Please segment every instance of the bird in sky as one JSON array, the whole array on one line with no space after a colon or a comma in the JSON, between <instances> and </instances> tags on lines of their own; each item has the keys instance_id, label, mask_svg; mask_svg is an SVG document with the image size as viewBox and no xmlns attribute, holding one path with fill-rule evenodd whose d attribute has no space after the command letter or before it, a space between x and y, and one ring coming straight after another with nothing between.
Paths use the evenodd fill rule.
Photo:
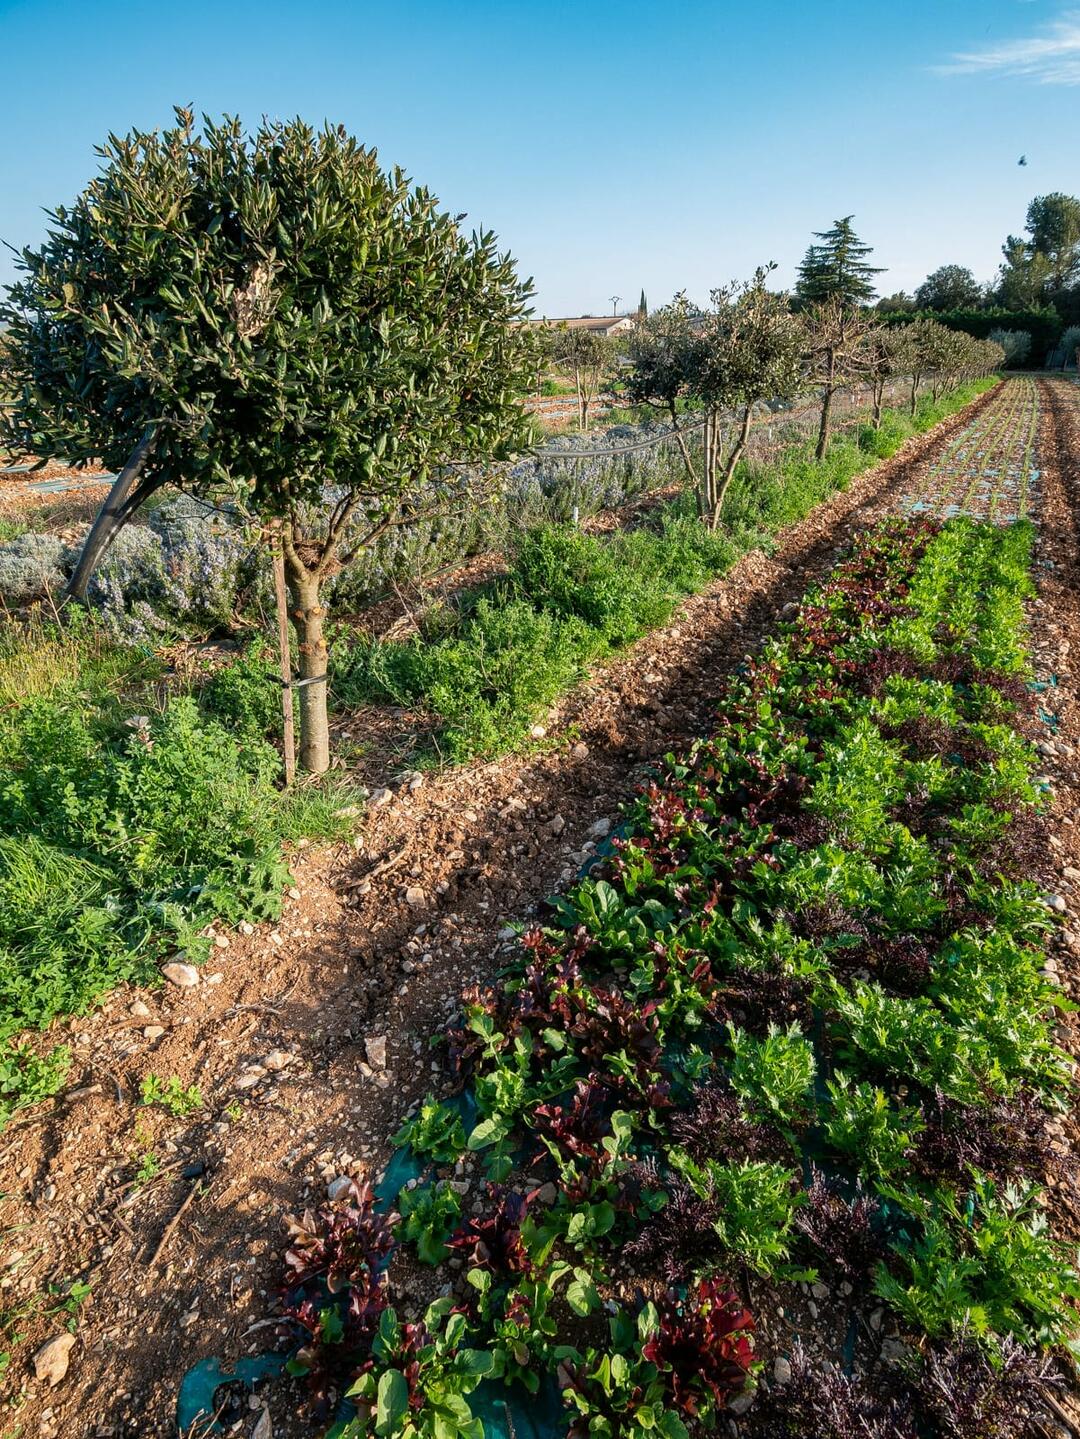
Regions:
<instances>
[{"instance_id":1,"label":"bird in sky","mask_svg":"<svg viewBox=\"0 0 1080 1439\"><path fill-rule=\"evenodd\" d=\"M1026 154L1020 157L1018 161L1018 165L1022 167L1026 167L1028 163L1027 159Z\"/></svg>"}]
</instances>

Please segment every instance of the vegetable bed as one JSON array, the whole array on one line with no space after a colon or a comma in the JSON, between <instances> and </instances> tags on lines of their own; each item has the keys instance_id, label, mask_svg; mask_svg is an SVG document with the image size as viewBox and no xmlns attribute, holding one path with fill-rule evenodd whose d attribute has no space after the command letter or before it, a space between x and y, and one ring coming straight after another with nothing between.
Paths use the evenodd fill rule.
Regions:
<instances>
[{"instance_id":1,"label":"vegetable bed","mask_svg":"<svg viewBox=\"0 0 1080 1439\"><path fill-rule=\"evenodd\" d=\"M334 1432L479 1437L504 1399L520 1430L545 1413L548 1432L604 1436L711 1432L737 1417L738 1432L788 1436L1022 1436L1054 1383L1045 1355L1073 1344L1078 1276L1047 1228L1040 1182L1054 1162L1043 1123L1068 1098L1067 1062L1052 1040L1061 994L1043 975L1041 944L1053 920L1030 875L1042 846L1028 724L1024 623L1032 529L911 518L873 528L771 643L726 684L717 731L648 787L602 865L553 906L548 924L522 935L520 955L496 987L466 994L461 1018L439 1042L460 1093L425 1103L396 1136L400 1154L375 1193L357 1188L293 1225L281 1331L314 1419L328 1420L347 1390L358 1414Z\"/></svg>"}]
</instances>

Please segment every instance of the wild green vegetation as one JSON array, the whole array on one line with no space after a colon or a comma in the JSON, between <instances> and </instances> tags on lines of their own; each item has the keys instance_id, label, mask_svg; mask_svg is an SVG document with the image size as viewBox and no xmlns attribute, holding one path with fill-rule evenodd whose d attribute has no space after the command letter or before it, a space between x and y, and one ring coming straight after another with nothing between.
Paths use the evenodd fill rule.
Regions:
<instances>
[{"instance_id":1,"label":"wild green vegetation","mask_svg":"<svg viewBox=\"0 0 1080 1439\"><path fill-rule=\"evenodd\" d=\"M161 662L148 650L114 645L92 623L58 626L36 621L27 629L11 624L0 635L0 1125L16 1106L42 1098L63 1081L63 1049L43 1060L10 1042L19 1031L45 1027L55 1016L85 1012L102 993L123 981L154 982L162 959L178 952L198 961L210 943L200 932L214 919L229 923L277 915L288 874L282 844L295 837L335 832L337 801L330 790L281 791L281 758L266 736L279 705L265 666L248 657L220 674L197 696L167 682Z\"/></svg>"}]
</instances>

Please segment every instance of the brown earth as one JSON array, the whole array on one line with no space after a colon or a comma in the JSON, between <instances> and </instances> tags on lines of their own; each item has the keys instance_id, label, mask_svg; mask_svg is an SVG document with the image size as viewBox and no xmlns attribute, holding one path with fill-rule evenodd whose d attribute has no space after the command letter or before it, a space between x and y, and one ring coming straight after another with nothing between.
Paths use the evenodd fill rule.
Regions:
<instances>
[{"instance_id":1,"label":"brown earth","mask_svg":"<svg viewBox=\"0 0 1080 1439\"><path fill-rule=\"evenodd\" d=\"M546 739L530 753L432 775L391 778L386 801L359 819L352 844L296 852L293 888L278 926L219 935L220 948L194 988L114 992L95 1014L63 1026L74 1060L67 1092L15 1121L0 1139L0 1223L6 1233L0 1308L9 1312L77 1279L91 1288L79 1312L68 1374L54 1390L34 1378L31 1357L43 1341L64 1331L66 1313L33 1311L18 1323L8 1371L4 1435L153 1436L174 1434L177 1385L201 1356L235 1357L265 1349L283 1238L282 1217L322 1194L328 1179L377 1171L404 1110L437 1082L426 1039L453 1012L462 986L491 976L511 938L505 921L526 919L551 891L564 887L596 846L595 823L613 819L657 758L708 728L720 678L770 630L778 615L828 569L851 534L894 509L952 433L995 398L990 394L866 475L781 537L774 553L746 555L727 578L687 603L676 622L598 672L548 719ZM1080 623L1076 551L1078 393L1045 383L1041 441L1045 514L1043 596L1032 611L1036 655L1059 668L1062 719L1057 754L1075 786L1076 687L1058 657ZM139 1084L149 1073L199 1089L200 1107L184 1118L139 1105ZM1062 863L1080 864L1070 814L1077 795L1064 787L1057 794ZM1067 928L1058 965L1071 991L1080 935ZM1076 1196L1058 1189L1055 1203L1076 1224ZM286 1413L273 1413L274 1434L299 1433ZM148 1178L147 1151L161 1166Z\"/></svg>"}]
</instances>

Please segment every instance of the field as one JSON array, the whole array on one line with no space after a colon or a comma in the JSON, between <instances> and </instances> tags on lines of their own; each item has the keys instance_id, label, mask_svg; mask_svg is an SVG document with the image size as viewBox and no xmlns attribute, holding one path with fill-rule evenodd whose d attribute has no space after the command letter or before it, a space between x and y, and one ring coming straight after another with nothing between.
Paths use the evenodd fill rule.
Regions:
<instances>
[{"instance_id":1,"label":"field","mask_svg":"<svg viewBox=\"0 0 1080 1439\"><path fill-rule=\"evenodd\" d=\"M515 1376L514 1433L556 1421L561 1366L565 1400L585 1431L680 1438L687 1425L793 1438L832 1404L840 1433L992 1435L979 1334L1025 1373L1010 1345L1059 1345L1073 1334L1079 1237L1070 1056L1080 1050L1067 998L1080 995L1077 684L1080 389L1062 380L1011 378L922 425L840 440L822 471L793 451L775 487L736 490L724 549L678 547L682 521L665 492L569 541L558 525L509 554L485 555L439 633L421 631L424 669L400 612L340 673L339 741L364 735L347 779L367 784L368 801L273 813L262 788L259 721L213 786L193 796L163 770L167 733L150 697L196 705L191 754L237 721L246 690L177 685L176 666L125 673L127 708L147 706L144 751L114 770L140 819L106 842L99 817L80 808L78 769L55 775L72 828L48 842L110 856L107 893L129 936L146 930L88 996L58 998L44 1037L41 985L20 997L29 1056L45 1066L60 1041L66 1054L55 1096L16 1110L0 1137L0 1221L10 1239L2 1299L10 1432L112 1436L205 1432L208 1404L227 1433L311 1435L327 1427L353 1369L350 1325L395 1311L410 1323L446 1293L464 1310L451 1320L437 1304L428 1326L447 1338L445 1355L424 1353L416 1391L447 1407L446 1434L469 1431L463 1401L502 1425L493 1378ZM146 903L222 862L233 823L257 838L241 882L214 880L245 896L221 919L221 900L183 901L173 918L198 930L203 963L192 985L146 986L159 960ZM478 601L504 616L530 596L526 625L501 652L519 687L490 693L462 666L491 640ZM273 1349L283 1331L300 1376L257 1386L257 1397L196 1361L229 1363ZM1038 1427L1001 1433L1075 1434L1068 1367L1057 1357ZM55 1391L34 1383L28 1359L51 1336L77 1333L69 1374ZM129 848L175 804L203 815L198 834ZM123 724L83 674L78 706L111 765L103 727ZM415 1333L382 1318L378 1345L403 1368L417 1356ZM390 1238L365 1187L403 1213L385 1280L378 1279ZM953 1431L960 1375L975 1428ZM326 1299L335 1264L355 1309ZM758 1376L752 1403L740 1388L749 1368Z\"/></svg>"}]
</instances>

